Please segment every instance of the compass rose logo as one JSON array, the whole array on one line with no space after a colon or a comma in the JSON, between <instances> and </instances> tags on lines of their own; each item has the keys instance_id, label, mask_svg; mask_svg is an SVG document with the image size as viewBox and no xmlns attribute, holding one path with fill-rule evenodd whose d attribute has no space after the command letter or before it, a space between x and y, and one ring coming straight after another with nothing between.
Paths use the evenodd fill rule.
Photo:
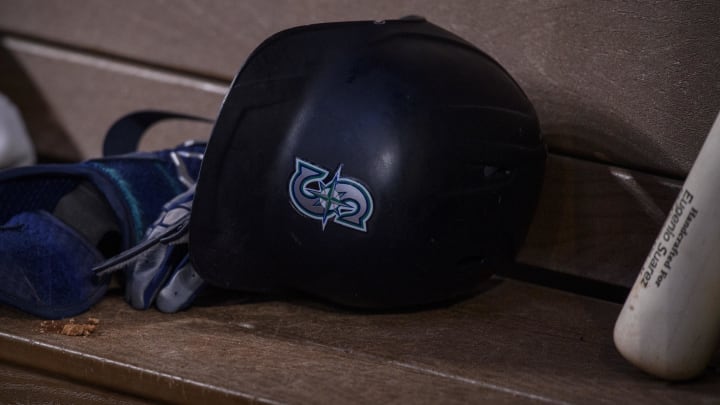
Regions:
<instances>
[{"instance_id":1,"label":"compass rose logo","mask_svg":"<svg viewBox=\"0 0 720 405\"><path fill-rule=\"evenodd\" d=\"M373 201L368 189L357 181L340 175L343 167L341 163L329 180L325 181L329 175L329 171L298 158L295 158L295 170L289 182L289 191L291 203L297 211L313 219L321 221L323 231L330 221L349 228L364 232L367 232L367 224L373 212Z\"/></svg>"}]
</instances>

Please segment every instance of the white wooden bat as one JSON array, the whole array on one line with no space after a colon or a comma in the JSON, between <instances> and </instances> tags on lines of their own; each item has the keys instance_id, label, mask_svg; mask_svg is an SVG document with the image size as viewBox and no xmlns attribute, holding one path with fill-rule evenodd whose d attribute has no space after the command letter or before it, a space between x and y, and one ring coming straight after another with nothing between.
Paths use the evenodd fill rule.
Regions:
<instances>
[{"instance_id":1,"label":"white wooden bat","mask_svg":"<svg viewBox=\"0 0 720 405\"><path fill-rule=\"evenodd\" d=\"M617 348L626 359L646 372L665 379L678 380L689 379L702 373L716 349L720 333L720 116L719 114L648 256L617 320L614 331L614 340Z\"/></svg>"}]
</instances>

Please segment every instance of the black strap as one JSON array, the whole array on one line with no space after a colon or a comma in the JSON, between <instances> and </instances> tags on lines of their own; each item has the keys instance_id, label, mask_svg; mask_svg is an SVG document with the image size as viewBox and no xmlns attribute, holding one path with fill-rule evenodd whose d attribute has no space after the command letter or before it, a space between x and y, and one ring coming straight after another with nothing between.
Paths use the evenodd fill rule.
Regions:
<instances>
[{"instance_id":1,"label":"black strap","mask_svg":"<svg viewBox=\"0 0 720 405\"><path fill-rule=\"evenodd\" d=\"M137 151L141 139L145 132L153 125L161 121L169 119L177 119L212 123L213 121L208 119L184 114L153 110L144 110L131 113L118 119L110 128L106 135L103 146L103 156L109 156L130 153Z\"/></svg>"}]
</instances>

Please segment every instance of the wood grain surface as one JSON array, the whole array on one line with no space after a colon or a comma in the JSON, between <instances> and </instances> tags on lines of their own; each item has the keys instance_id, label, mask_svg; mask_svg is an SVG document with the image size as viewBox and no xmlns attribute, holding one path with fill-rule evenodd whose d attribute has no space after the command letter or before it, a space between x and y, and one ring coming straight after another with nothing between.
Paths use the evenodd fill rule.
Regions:
<instances>
[{"instance_id":1,"label":"wood grain surface","mask_svg":"<svg viewBox=\"0 0 720 405\"><path fill-rule=\"evenodd\" d=\"M219 110L227 84L211 80L192 77L174 72L159 70L136 64L104 58L15 38L3 37L0 51L0 92L4 92L20 109L39 154L53 160L77 160L100 156L105 132L115 120L136 110L157 109L178 112L214 119ZM207 139L211 127L207 124L180 122L160 123L144 140L143 147L148 150L170 147L188 139Z\"/></svg>"},{"instance_id":2,"label":"wood grain surface","mask_svg":"<svg viewBox=\"0 0 720 405\"><path fill-rule=\"evenodd\" d=\"M551 154L548 162L540 201L524 245L518 256L520 262L565 273L627 287L632 285L680 189L682 182L613 166L589 162Z\"/></svg>"},{"instance_id":3,"label":"wood grain surface","mask_svg":"<svg viewBox=\"0 0 720 405\"><path fill-rule=\"evenodd\" d=\"M558 151L627 167L639 168L681 177L687 173L720 106L720 32L716 27L720 16L720 3L712 1L675 1L659 0L594 2L571 0L534 1L518 0L455 1L407 0L394 2L338 0L214 1L199 3L191 1L131 0L118 7L113 1L63 0L34 1L6 0L0 3L0 30L100 56L116 57L154 67L228 82L254 47L273 33L297 25L327 21L395 18L410 14L421 15L467 39L496 58L518 80L536 106L550 146ZM42 80L68 82L62 72L49 72ZM200 100L194 109L204 111ZM90 80L94 85L103 86L102 81Z\"/></svg>"},{"instance_id":4,"label":"wood grain surface","mask_svg":"<svg viewBox=\"0 0 720 405\"><path fill-rule=\"evenodd\" d=\"M154 310L134 311L116 294L106 298L86 315L100 319L100 328L90 337L71 337L40 332L38 320L7 308L0 308L0 360L63 374L78 381L157 400L187 403L228 403L236 401L270 403L284 402L303 403L463 403L483 401L519 403L530 402L563 403L614 402L621 398L624 403L691 403L720 401L720 372L711 368L699 381L670 385L643 374L624 361L615 350L611 338L612 325L619 310L618 305L512 281L492 279L486 291L473 298L449 306L408 313L353 313L315 303L278 301L230 303L208 307L196 307L180 314L164 315Z\"/></svg>"},{"instance_id":5,"label":"wood grain surface","mask_svg":"<svg viewBox=\"0 0 720 405\"><path fill-rule=\"evenodd\" d=\"M104 405L108 404L123 405L131 405L150 404L151 402L145 400L68 380L58 376L47 375L43 371L35 369L29 369L5 363L0 363L0 403L7 404L51 404L55 403L70 404L91 404Z\"/></svg>"}]
</instances>

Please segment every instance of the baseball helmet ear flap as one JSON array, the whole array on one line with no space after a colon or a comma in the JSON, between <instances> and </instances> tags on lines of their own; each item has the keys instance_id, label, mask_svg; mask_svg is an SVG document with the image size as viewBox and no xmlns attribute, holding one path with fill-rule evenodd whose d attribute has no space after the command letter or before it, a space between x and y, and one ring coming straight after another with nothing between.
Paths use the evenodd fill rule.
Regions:
<instances>
[{"instance_id":1,"label":"baseball helmet ear flap","mask_svg":"<svg viewBox=\"0 0 720 405\"><path fill-rule=\"evenodd\" d=\"M244 291L263 292L301 291L347 305L372 308L400 307L442 301L470 293L499 266L511 261L528 228L542 180L546 153L534 109L521 89L499 64L467 42L423 20L319 24L291 29L272 36L254 51L231 85L210 139L200 176L190 226L191 259L198 273L212 285Z\"/></svg>"}]
</instances>

